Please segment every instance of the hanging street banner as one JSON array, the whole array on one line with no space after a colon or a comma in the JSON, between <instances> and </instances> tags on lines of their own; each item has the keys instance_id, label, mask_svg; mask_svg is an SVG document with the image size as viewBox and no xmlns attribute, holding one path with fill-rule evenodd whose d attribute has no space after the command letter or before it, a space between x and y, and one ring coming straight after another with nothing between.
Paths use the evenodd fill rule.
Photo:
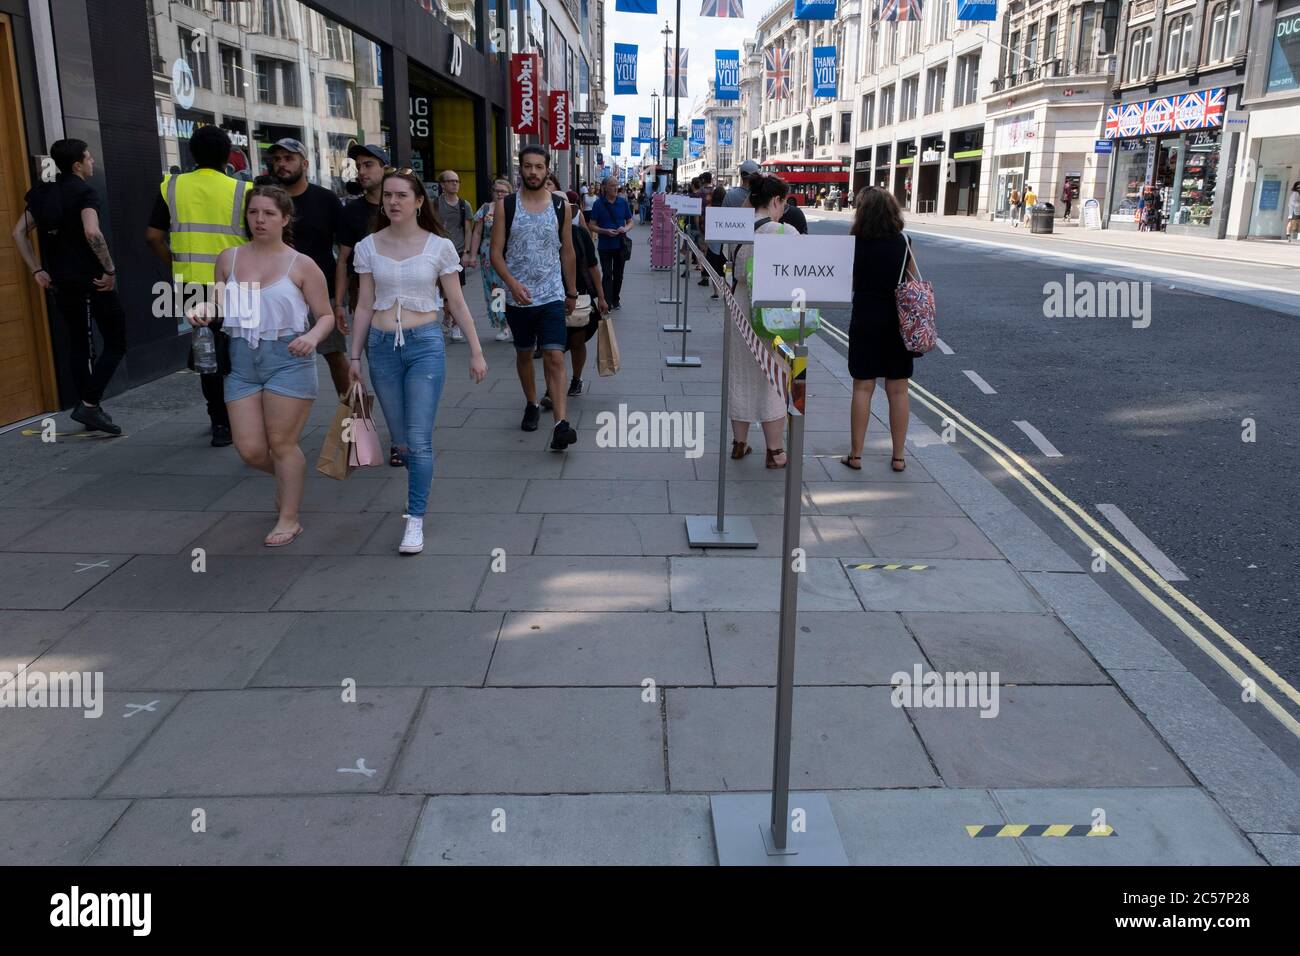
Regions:
<instances>
[{"instance_id":1,"label":"hanging street banner","mask_svg":"<svg viewBox=\"0 0 1300 956\"><path fill-rule=\"evenodd\" d=\"M813 47L812 67L813 71L813 96L834 98L837 94L836 73L836 56L837 52L835 46Z\"/></svg>"},{"instance_id":2,"label":"hanging street banner","mask_svg":"<svg viewBox=\"0 0 1300 956\"><path fill-rule=\"evenodd\" d=\"M653 138L653 131L652 118L644 117L639 117L638 124L638 139L645 141Z\"/></svg>"},{"instance_id":3,"label":"hanging street banner","mask_svg":"<svg viewBox=\"0 0 1300 956\"><path fill-rule=\"evenodd\" d=\"M536 134L540 132L541 107L540 92L540 55L535 53L517 53L511 55L511 104L514 120L513 131L518 134Z\"/></svg>"},{"instance_id":4,"label":"hanging street banner","mask_svg":"<svg viewBox=\"0 0 1300 956\"><path fill-rule=\"evenodd\" d=\"M734 18L743 18L745 14L742 5L742 0L703 0L700 16L705 17Z\"/></svg>"},{"instance_id":5,"label":"hanging street banner","mask_svg":"<svg viewBox=\"0 0 1300 956\"><path fill-rule=\"evenodd\" d=\"M957 11L956 20L961 21L995 21L997 17L997 5L996 0L957 0Z\"/></svg>"},{"instance_id":6,"label":"hanging street banner","mask_svg":"<svg viewBox=\"0 0 1300 956\"><path fill-rule=\"evenodd\" d=\"M836 13L836 0L794 0L794 10L793 17L797 20L834 20Z\"/></svg>"},{"instance_id":7,"label":"hanging street banner","mask_svg":"<svg viewBox=\"0 0 1300 956\"><path fill-rule=\"evenodd\" d=\"M657 0L616 0L615 8L616 12L657 15Z\"/></svg>"},{"instance_id":8,"label":"hanging street banner","mask_svg":"<svg viewBox=\"0 0 1300 956\"><path fill-rule=\"evenodd\" d=\"M689 49L679 49L678 53L676 70L672 65L674 49L665 49L665 89L670 90L674 88L678 96L688 96L687 83L687 73ZM669 93L665 95L673 95Z\"/></svg>"},{"instance_id":9,"label":"hanging street banner","mask_svg":"<svg viewBox=\"0 0 1300 956\"><path fill-rule=\"evenodd\" d=\"M717 122L717 141L719 146L733 146L735 117L718 117Z\"/></svg>"},{"instance_id":10,"label":"hanging street banner","mask_svg":"<svg viewBox=\"0 0 1300 956\"><path fill-rule=\"evenodd\" d=\"M691 120L690 135L690 141L693 146L703 146L705 142L706 130L706 120L701 118Z\"/></svg>"},{"instance_id":11,"label":"hanging street banner","mask_svg":"<svg viewBox=\"0 0 1300 956\"><path fill-rule=\"evenodd\" d=\"M665 121L666 126L665 131L665 139L671 139L676 137L676 118L667 118Z\"/></svg>"},{"instance_id":12,"label":"hanging street banner","mask_svg":"<svg viewBox=\"0 0 1300 956\"><path fill-rule=\"evenodd\" d=\"M881 21L898 22L913 20L918 21L922 18L922 0L881 0L880 17Z\"/></svg>"},{"instance_id":13,"label":"hanging street banner","mask_svg":"<svg viewBox=\"0 0 1300 956\"><path fill-rule=\"evenodd\" d=\"M631 146L630 155L633 157L639 157L641 154L641 140L634 137L631 141Z\"/></svg>"},{"instance_id":14,"label":"hanging street banner","mask_svg":"<svg viewBox=\"0 0 1300 956\"><path fill-rule=\"evenodd\" d=\"M625 116L621 115L612 115L611 120L611 138L612 142L621 142L625 137Z\"/></svg>"},{"instance_id":15,"label":"hanging street banner","mask_svg":"<svg viewBox=\"0 0 1300 956\"><path fill-rule=\"evenodd\" d=\"M739 100L739 88L740 84L739 69L739 50L715 50L715 99L720 100Z\"/></svg>"},{"instance_id":16,"label":"hanging street banner","mask_svg":"<svg viewBox=\"0 0 1300 956\"><path fill-rule=\"evenodd\" d=\"M792 57L789 51L781 47L770 47L764 51L764 70L765 92L768 99L784 98L791 95L792 87L792 79L790 65Z\"/></svg>"},{"instance_id":17,"label":"hanging street banner","mask_svg":"<svg viewBox=\"0 0 1300 956\"><path fill-rule=\"evenodd\" d=\"M570 143L569 91L552 91L549 95L549 106L548 113L550 120L551 134L551 148L557 150L569 150Z\"/></svg>"},{"instance_id":18,"label":"hanging street banner","mask_svg":"<svg viewBox=\"0 0 1300 956\"><path fill-rule=\"evenodd\" d=\"M611 156L620 156L621 152L622 142L615 139L611 146Z\"/></svg>"},{"instance_id":19,"label":"hanging street banner","mask_svg":"<svg viewBox=\"0 0 1300 956\"><path fill-rule=\"evenodd\" d=\"M636 83L638 46L634 44L614 43L614 95L637 94Z\"/></svg>"}]
</instances>

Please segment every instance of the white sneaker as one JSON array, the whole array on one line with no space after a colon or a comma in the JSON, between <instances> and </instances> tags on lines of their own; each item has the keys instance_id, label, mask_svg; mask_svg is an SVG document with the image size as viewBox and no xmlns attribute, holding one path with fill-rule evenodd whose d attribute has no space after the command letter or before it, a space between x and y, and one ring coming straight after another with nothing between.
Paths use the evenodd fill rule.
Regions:
<instances>
[{"instance_id":1,"label":"white sneaker","mask_svg":"<svg viewBox=\"0 0 1300 956\"><path fill-rule=\"evenodd\" d=\"M458 325L453 327L451 334L451 338L453 342L463 342L466 338Z\"/></svg>"},{"instance_id":2,"label":"white sneaker","mask_svg":"<svg viewBox=\"0 0 1300 956\"><path fill-rule=\"evenodd\" d=\"M500 342L509 341L510 339L510 334L508 330L502 329L495 336L495 340Z\"/></svg>"},{"instance_id":3,"label":"white sneaker","mask_svg":"<svg viewBox=\"0 0 1300 956\"><path fill-rule=\"evenodd\" d=\"M398 550L402 554L419 554L423 548L423 518L404 515L405 523L405 529L401 543Z\"/></svg>"}]
</instances>

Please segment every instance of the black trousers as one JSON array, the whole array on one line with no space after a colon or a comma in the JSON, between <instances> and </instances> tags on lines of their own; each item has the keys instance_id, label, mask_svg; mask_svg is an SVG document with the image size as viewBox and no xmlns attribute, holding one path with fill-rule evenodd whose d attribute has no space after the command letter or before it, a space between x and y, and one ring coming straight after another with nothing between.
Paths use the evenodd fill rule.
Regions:
<instances>
[{"instance_id":1,"label":"black trousers","mask_svg":"<svg viewBox=\"0 0 1300 956\"><path fill-rule=\"evenodd\" d=\"M125 353L125 315L116 291L102 291L73 287L55 287L54 294L56 305L67 326L74 384L79 399L92 405L98 405L106 388ZM91 335L91 321L98 326L103 343L103 353L92 359L93 346Z\"/></svg>"},{"instance_id":2,"label":"black trousers","mask_svg":"<svg viewBox=\"0 0 1300 956\"><path fill-rule=\"evenodd\" d=\"M612 307L619 305L624 273L625 262L623 258L623 251L621 247L614 249L599 249L599 257L601 266L603 291L607 302Z\"/></svg>"}]
</instances>

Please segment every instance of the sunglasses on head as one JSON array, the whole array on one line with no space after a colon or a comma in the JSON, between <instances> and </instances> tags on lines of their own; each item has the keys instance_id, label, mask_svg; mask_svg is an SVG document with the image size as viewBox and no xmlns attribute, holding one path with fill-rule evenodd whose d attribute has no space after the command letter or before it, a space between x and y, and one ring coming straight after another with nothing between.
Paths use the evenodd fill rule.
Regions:
<instances>
[{"instance_id":1,"label":"sunglasses on head","mask_svg":"<svg viewBox=\"0 0 1300 956\"><path fill-rule=\"evenodd\" d=\"M404 176L413 176L416 172L410 167L404 167L398 168L390 165L384 167L384 171L386 174L395 173Z\"/></svg>"}]
</instances>

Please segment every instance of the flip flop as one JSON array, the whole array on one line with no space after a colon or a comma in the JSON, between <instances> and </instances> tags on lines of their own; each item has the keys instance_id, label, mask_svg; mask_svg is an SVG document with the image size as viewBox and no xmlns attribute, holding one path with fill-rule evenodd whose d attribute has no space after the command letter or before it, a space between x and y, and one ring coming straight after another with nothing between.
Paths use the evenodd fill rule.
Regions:
<instances>
[{"instance_id":1,"label":"flip flop","mask_svg":"<svg viewBox=\"0 0 1300 956\"><path fill-rule=\"evenodd\" d=\"M861 456L844 455L839 459L840 463L853 470L861 470L861 464L852 464L853 461L861 462Z\"/></svg>"},{"instance_id":2,"label":"flip flop","mask_svg":"<svg viewBox=\"0 0 1300 956\"><path fill-rule=\"evenodd\" d=\"M290 532L274 532L268 535L264 541L264 546L270 548L284 547L293 542L296 538L302 534L304 530L303 526L299 525L296 531ZM272 538L283 538L288 535L287 540L282 540L273 542Z\"/></svg>"}]
</instances>

